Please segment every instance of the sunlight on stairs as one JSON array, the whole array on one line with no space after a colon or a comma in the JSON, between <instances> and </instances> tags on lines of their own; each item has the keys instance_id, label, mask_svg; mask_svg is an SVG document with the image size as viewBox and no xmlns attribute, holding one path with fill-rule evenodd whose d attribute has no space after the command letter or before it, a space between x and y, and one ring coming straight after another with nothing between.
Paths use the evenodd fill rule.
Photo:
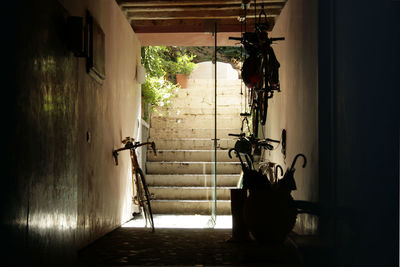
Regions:
<instances>
[{"instance_id":1,"label":"sunlight on stairs","mask_svg":"<svg viewBox=\"0 0 400 267\"><path fill-rule=\"evenodd\" d=\"M218 80L217 128L218 147L217 154L217 187L214 192L213 158L214 154L213 144L214 132L214 79L198 79L195 75L189 79L188 87L179 89L178 97L174 98L168 109L160 113L153 113L151 117L149 134L150 140L155 142L158 150L156 157L150 149L147 153L146 170L146 178L150 193L154 196L151 202L153 213L158 216L155 220L155 225L168 225L171 218L171 223L179 223L189 220L188 227L206 227L212 211L214 201L213 196L215 191L217 196L217 224L226 225L232 225L231 219L230 194L230 189L235 188L240 177L241 167L237 158L228 158L228 149L234 147L236 140L227 134L232 133L240 133L241 119L240 115L242 100L240 93L241 89L241 81L236 75L228 75L230 79L222 79ZM177 215L174 217L168 217L163 215ZM235 72L228 63L230 70Z\"/></svg>"},{"instance_id":2,"label":"sunlight on stairs","mask_svg":"<svg viewBox=\"0 0 400 267\"><path fill-rule=\"evenodd\" d=\"M221 215L217 216L216 223L214 227L210 226L210 221L211 217L207 215L159 215L155 214L153 217L154 221L155 229L160 228L177 228L200 229L206 228L223 229L232 229L232 215ZM145 227L144 219L141 217L132 220L122 225L122 227L133 228L141 228Z\"/></svg>"}]
</instances>

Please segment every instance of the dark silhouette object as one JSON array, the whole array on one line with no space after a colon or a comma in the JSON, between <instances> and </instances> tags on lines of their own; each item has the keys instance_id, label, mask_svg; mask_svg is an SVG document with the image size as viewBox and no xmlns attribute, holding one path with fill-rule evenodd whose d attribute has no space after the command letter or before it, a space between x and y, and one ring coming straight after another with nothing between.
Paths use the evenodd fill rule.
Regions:
<instances>
[{"instance_id":1,"label":"dark silhouette object","mask_svg":"<svg viewBox=\"0 0 400 267\"><path fill-rule=\"evenodd\" d=\"M298 212L297 207L291 193L292 190L296 190L296 186L294 178L295 166L299 157L303 157L303 168L307 165L306 157L302 154L296 155L290 167L283 176L283 168L278 165L275 168L275 176L277 180L279 168L283 178L272 183L259 171L253 170L251 165L246 166L239 154L235 149L231 149L229 154L234 150L242 165L243 171L243 188L248 189L248 195L244 202L243 216L247 229L257 241L264 243L280 243L284 242L287 236L291 231L295 224ZM303 207L302 212L315 211L315 209L307 208L309 207L302 202L298 204Z\"/></svg>"},{"instance_id":2,"label":"dark silhouette object","mask_svg":"<svg viewBox=\"0 0 400 267\"><path fill-rule=\"evenodd\" d=\"M275 38L269 38L266 28L268 24L267 22L263 23L260 21L263 15L266 19L266 14L263 8L259 17L259 22L256 27L254 32L244 32L240 38L236 37L229 37L230 40L238 40L243 46L246 52L247 56L243 63L241 74L243 82L249 90L250 102L249 100L250 113L252 117L252 131L254 136L258 138L258 123L265 125L267 116L268 103L268 99L272 98L274 91L280 92L279 73L280 64L277 59L271 45L275 41L285 40L283 37Z\"/></svg>"},{"instance_id":3,"label":"dark silhouette object","mask_svg":"<svg viewBox=\"0 0 400 267\"><path fill-rule=\"evenodd\" d=\"M307 163L306 157L302 154L297 154L294 159L291 166L286 172L283 178L278 181L278 184L282 189L287 190L290 192L297 189L294 177L294 173L296 169L294 167L299 157L302 157L304 161L302 167L305 168Z\"/></svg>"},{"instance_id":4,"label":"dark silhouette object","mask_svg":"<svg viewBox=\"0 0 400 267\"><path fill-rule=\"evenodd\" d=\"M249 88L254 88L261 80L261 74L258 67L259 63L258 64L259 60L256 54L252 54L244 61L241 74L242 74L242 78L245 85Z\"/></svg>"},{"instance_id":5,"label":"dark silhouette object","mask_svg":"<svg viewBox=\"0 0 400 267\"><path fill-rule=\"evenodd\" d=\"M247 241L251 240L244 218L243 209L244 211L244 206L247 196L247 190L239 188L235 188L230 190L231 200L232 225L232 237L229 241L235 242L238 241Z\"/></svg>"},{"instance_id":6,"label":"dark silhouette object","mask_svg":"<svg viewBox=\"0 0 400 267\"><path fill-rule=\"evenodd\" d=\"M245 202L243 213L245 222L248 229L254 238L256 240L262 243L283 243L295 224L297 216L297 211L295 207L292 203L293 199L290 194L288 195L279 190L276 190L272 189L250 189L249 194Z\"/></svg>"},{"instance_id":7,"label":"dark silhouette object","mask_svg":"<svg viewBox=\"0 0 400 267\"><path fill-rule=\"evenodd\" d=\"M247 166L246 165L243 161L238 150L234 148L230 149L228 154L231 159L232 157L231 152L234 151L239 159L242 167L243 175L243 189L264 189L266 190L270 188L271 184L267 176L263 174L262 173L261 171L257 171L253 169L252 162L249 155L248 154L244 154L245 158L246 158Z\"/></svg>"}]
</instances>

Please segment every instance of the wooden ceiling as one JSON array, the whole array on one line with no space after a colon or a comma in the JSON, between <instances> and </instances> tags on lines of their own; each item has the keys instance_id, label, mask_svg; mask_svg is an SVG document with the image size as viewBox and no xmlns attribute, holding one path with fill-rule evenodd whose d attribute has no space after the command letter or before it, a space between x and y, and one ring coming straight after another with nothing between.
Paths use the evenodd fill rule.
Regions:
<instances>
[{"instance_id":1,"label":"wooden ceiling","mask_svg":"<svg viewBox=\"0 0 400 267\"><path fill-rule=\"evenodd\" d=\"M127 19L143 45L214 45L209 43L212 39L209 33L214 31L215 24L217 24L218 39L218 45L232 45L235 43L228 40L228 36L240 36L241 31L244 30L244 23L241 24L240 18L244 19L245 11L241 0L116 0ZM263 5L271 30L287 0L250 0L246 10L246 27L248 32L254 30L254 22L259 19L259 15ZM202 37L206 37L210 40L207 41Z\"/></svg>"}]
</instances>

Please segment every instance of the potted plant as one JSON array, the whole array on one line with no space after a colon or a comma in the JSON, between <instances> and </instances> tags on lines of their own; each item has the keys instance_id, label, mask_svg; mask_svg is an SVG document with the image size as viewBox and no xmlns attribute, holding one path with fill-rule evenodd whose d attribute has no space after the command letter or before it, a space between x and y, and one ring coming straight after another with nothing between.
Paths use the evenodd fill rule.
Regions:
<instances>
[{"instance_id":1,"label":"potted plant","mask_svg":"<svg viewBox=\"0 0 400 267\"><path fill-rule=\"evenodd\" d=\"M187 88L187 83L188 77L190 74L197 66L193 61L195 55L192 55L185 54L178 56L176 60L176 67L175 65L176 72L176 79L177 83L182 87L180 88Z\"/></svg>"},{"instance_id":2,"label":"potted plant","mask_svg":"<svg viewBox=\"0 0 400 267\"><path fill-rule=\"evenodd\" d=\"M165 79L168 80L169 80L175 83L176 82L175 77L175 76L177 72L178 67L176 62L170 59L166 60L164 60L163 64L163 68L166 74L165 75Z\"/></svg>"}]
</instances>

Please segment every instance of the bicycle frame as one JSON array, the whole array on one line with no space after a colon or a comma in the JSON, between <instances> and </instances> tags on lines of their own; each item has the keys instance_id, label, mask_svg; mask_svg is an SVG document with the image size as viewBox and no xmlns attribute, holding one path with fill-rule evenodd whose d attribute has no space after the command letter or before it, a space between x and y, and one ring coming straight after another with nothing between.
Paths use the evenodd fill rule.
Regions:
<instances>
[{"instance_id":1,"label":"bicycle frame","mask_svg":"<svg viewBox=\"0 0 400 267\"><path fill-rule=\"evenodd\" d=\"M229 37L230 40L236 40L240 41L248 55L247 59L244 61L242 69L242 78L245 84L249 89L249 104L252 121L253 134L256 138L258 135L258 124L265 125L267 117L268 100L273 97L274 90L280 92L279 73L278 72L280 65L271 46L274 41L284 40L284 37L276 38L268 38L268 32L269 27L266 14L264 8L264 4L258 18L258 22L255 26L255 32L244 32L241 38L233 37Z\"/></svg>"},{"instance_id":2,"label":"bicycle frame","mask_svg":"<svg viewBox=\"0 0 400 267\"><path fill-rule=\"evenodd\" d=\"M133 193L135 196L135 184L136 186L136 196L133 197L133 203L143 208L144 215L146 226L148 221L150 223L153 233L154 231L154 224L153 219L150 202L150 196L145 179L145 176L139 165L137 158L136 152L136 148L146 145L151 145L152 148L156 156L155 142L146 142L144 143L134 142L134 138L126 137L122 142L125 146L112 152L116 165L118 165L118 152L125 150L129 150L130 152L132 172L132 181Z\"/></svg>"}]
</instances>

